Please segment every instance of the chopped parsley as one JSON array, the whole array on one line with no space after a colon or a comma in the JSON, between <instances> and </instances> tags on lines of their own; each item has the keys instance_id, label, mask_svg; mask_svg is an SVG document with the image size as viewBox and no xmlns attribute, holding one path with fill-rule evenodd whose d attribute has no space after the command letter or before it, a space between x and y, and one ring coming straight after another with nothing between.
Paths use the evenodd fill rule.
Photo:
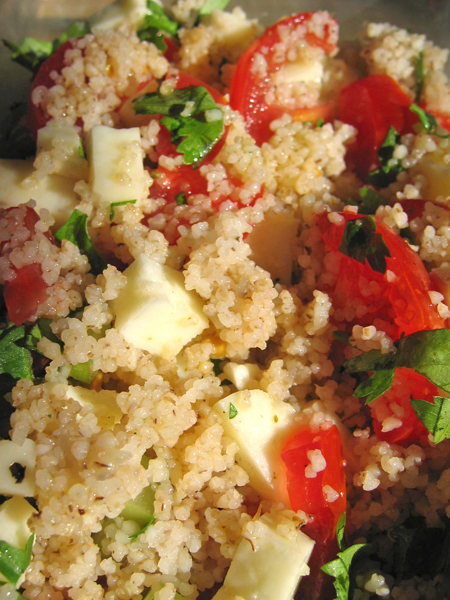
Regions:
<instances>
[{"instance_id":1,"label":"chopped parsley","mask_svg":"<svg viewBox=\"0 0 450 600\"><path fill-rule=\"evenodd\" d=\"M88 218L87 214L75 209L67 222L56 232L55 237L60 242L65 239L69 241L79 248L80 252L86 255L91 266L92 273L96 275L102 272L107 267L107 263L100 255L96 249L88 233L87 224Z\"/></svg>"},{"instance_id":2,"label":"chopped parsley","mask_svg":"<svg viewBox=\"0 0 450 600\"><path fill-rule=\"evenodd\" d=\"M164 33L168 34L172 36L176 36L178 31L179 25L177 22L170 19L161 6L152 0L147 0L147 13L144 18L137 31L137 35L141 41L145 41L153 43L157 48L163 52L167 50L167 45L164 39Z\"/></svg>"},{"instance_id":3,"label":"chopped parsley","mask_svg":"<svg viewBox=\"0 0 450 600\"><path fill-rule=\"evenodd\" d=\"M413 113L417 114L422 125L428 133L437 137L445 139L450 138L450 133L442 134L438 132L439 125L433 115L425 111L415 104L411 104L410 109Z\"/></svg>"},{"instance_id":4,"label":"chopped parsley","mask_svg":"<svg viewBox=\"0 0 450 600\"><path fill-rule=\"evenodd\" d=\"M391 256L389 249L384 240L381 234L377 233L375 220L369 215L364 217L347 221L339 250L347 256L356 260L364 265L367 262L373 270L384 274L386 270L386 258Z\"/></svg>"},{"instance_id":5,"label":"chopped parsley","mask_svg":"<svg viewBox=\"0 0 450 600\"><path fill-rule=\"evenodd\" d=\"M5 541L0 540L0 573L11 583L15 585L17 584L21 576L27 568L31 560L32 550L34 539L34 533L28 539L25 549L21 550L12 546Z\"/></svg>"},{"instance_id":6,"label":"chopped parsley","mask_svg":"<svg viewBox=\"0 0 450 600\"><path fill-rule=\"evenodd\" d=\"M424 64L424 51L422 50L419 54L416 60L415 68L414 73L416 79L415 92L415 97L416 103L420 104L421 101L424 82L425 71Z\"/></svg>"},{"instance_id":7,"label":"chopped parsley","mask_svg":"<svg viewBox=\"0 0 450 600\"><path fill-rule=\"evenodd\" d=\"M182 154L185 164L191 164L196 168L221 138L223 133L223 113L210 94L203 86L191 86L176 90L166 95L162 95L159 91L145 95L133 101L135 114L147 114L164 115L160 122L171 132L171 140L177 147L178 152Z\"/></svg>"},{"instance_id":8,"label":"chopped parsley","mask_svg":"<svg viewBox=\"0 0 450 600\"><path fill-rule=\"evenodd\" d=\"M176 204L180 206L183 205L187 204L187 201L186 196L184 192L179 192L179 193L175 195L175 200Z\"/></svg>"},{"instance_id":9,"label":"chopped parsley","mask_svg":"<svg viewBox=\"0 0 450 600\"><path fill-rule=\"evenodd\" d=\"M234 405L230 402L229 407L228 415L230 420L236 417L238 413L238 411Z\"/></svg>"},{"instance_id":10,"label":"chopped parsley","mask_svg":"<svg viewBox=\"0 0 450 600\"><path fill-rule=\"evenodd\" d=\"M215 10L224 10L227 6L231 0L208 0L204 5L199 11L199 16L205 16L211 14Z\"/></svg>"},{"instance_id":11,"label":"chopped parsley","mask_svg":"<svg viewBox=\"0 0 450 600\"><path fill-rule=\"evenodd\" d=\"M156 520L154 516L152 519L137 532L128 537L133 541L134 541L152 525L155 521Z\"/></svg>"},{"instance_id":12,"label":"chopped parsley","mask_svg":"<svg viewBox=\"0 0 450 600\"><path fill-rule=\"evenodd\" d=\"M368 182L378 187L382 188L386 187L395 181L399 173L405 170L400 161L394 157L395 148L401 143L401 138L398 132L391 125L388 132L388 133L377 153L380 164L380 167L369 173Z\"/></svg>"},{"instance_id":13,"label":"chopped parsley","mask_svg":"<svg viewBox=\"0 0 450 600\"><path fill-rule=\"evenodd\" d=\"M450 439L450 399L438 396L434 396L434 404L423 400L419 400L411 399L411 404L418 418L433 436L433 440L436 445L445 439Z\"/></svg>"},{"instance_id":14,"label":"chopped parsley","mask_svg":"<svg viewBox=\"0 0 450 600\"><path fill-rule=\"evenodd\" d=\"M359 194L361 199L361 203L359 206L359 212L364 215L375 215L377 210L381 206L385 206L389 203L380 195L371 188L366 186L359 190Z\"/></svg>"},{"instance_id":15,"label":"chopped parsley","mask_svg":"<svg viewBox=\"0 0 450 600\"><path fill-rule=\"evenodd\" d=\"M5 329L1 330L0 335L0 374L5 374L9 375L15 379L23 379L21 378L33 379L32 360L30 352L25 346L26 336L26 331L25 326L15 326L13 323L9 322Z\"/></svg>"}]
</instances>

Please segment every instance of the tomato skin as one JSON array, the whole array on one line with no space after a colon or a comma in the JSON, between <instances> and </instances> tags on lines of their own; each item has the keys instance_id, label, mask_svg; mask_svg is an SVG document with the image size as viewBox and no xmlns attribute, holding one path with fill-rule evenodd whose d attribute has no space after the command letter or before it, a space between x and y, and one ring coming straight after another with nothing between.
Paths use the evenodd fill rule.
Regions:
<instances>
[{"instance_id":1,"label":"tomato skin","mask_svg":"<svg viewBox=\"0 0 450 600\"><path fill-rule=\"evenodd\" d=\"M351 300L361 301L367 306L367 313L351 321L352 324L371 325L376 317L392 323L392 328L386 331L394 341L403 334L408 335L420 330L428 330L446 327L448 322L439 315L428 294L433 288L430 276L417 253L410 248L406 241L374 216L377 232L381 234L391 253L391 257L386 258L387 270L385 274L374 271L367 263L363 265L354 259L343 255L339 250L346 223L350 220L361 218L361 215L350 213L340 213L344 221L338 224L330 223L327 212L319 216L317 222L327 249L339 254L340 262L339 274L335 286L331 289L324 290L331 294L335 308L345 308ZM366 281L366 288L363 293L360 288L360 281ZM393 280L386 275L388 271L395 275Z\"/></svg>"},{"instance_id":2,"label":"tomato skin","mask_svg":"<svg viewBox=\"0 0 450 600\"><path fill-rule=\"evenodd\" d=\"M337 522L340 516L346 510L345 463L343 458L341 438L337 426L331 423L330 428L313 431L307 426L297 431L284 447L281 453L281 457L286 466L287 489L292 510L296 511L302 510L312 517L311 521L305 528L305 532L310 534L318 542L323 542L335 538ZM308 453L314 450L320 451L326 462L325 468L321 471L317 472L315 477L308 477L307 467L312 463ZM330 486L339 495L333 502L328 501L326 494L323 490L324 486Z\"/></svg>"},{"instance_id":3,"label":"tomato skin","mask_svg":"<svg viewBox=\"0 0 450 600\"><path fill-rule=\"evenodd\" d=\"M355 142L349 149L349 155L355 163L356 173L365 180L371 167L378 166L377 153L385 138L391 125L401 135L412 131L412 125L418 121L418 117L408 109L412 103L411 99L392 78L386 75L373 75L354 82L345 87L340 91L339 100L339 116L342 121L351 125L357 129L357 137Z\"/></svg>"},{"instance_id":4,"label":"tomato skin","mask_svg":"<svg viewBox=\"0 0 450 600\"><path fill-rule=\"evenodd\" d=\"M27 125L34 139L37 139L37 132L40 128L44 127L49 119L49 117L42 107L33 103L32 98L33 90L40 86L48 88L52 88L55 84L54 80L49 76L53 71L60 73L64 66L64 56L67 50L73 48L73 43L69 40L61 45L41 66L32 84L28 101L27 116Z\"/></svg>"},{"instance_id":5,"label":"tomato skin","mask_svg":"<svg viewBox=\"0 0 450 600\"><path fill-rule=\"evenodd\" d=\"M45 301L47 297L47 284L43 281L41 268L39 264L33 263L15 270L17 276L12 280L5 283L3 292L6 306L10 320L18 326L29 320L36 312L39 304Z\"/></svg>"},{"instance_id":6,"label":"tomato skin","mask_svg":"<svg viewBox=\"0 0 450 600\"><path fill-rule=\"evenodd\" d=\"M285 113L295 114L295 110L288 110L276 103L267 104L266 98L273 88L272 77L283 65L277 58L277 45L281 41L280 28L294 28L299 27L311 20L314 14L313 12L306 12L285 19L268 28L261 37L255 40L247 49L239 60L233 78L230 91L230 104L233 109L239 111L245 118L247 129L259 145L268 140L272 134L269 126L272 121ZM325 38L320 38L308 31L303 38L310 46L322 48L327 54L335 50L336 44L333 39L333 34L337 29L337 21L331 19L325 26ZM262 55L267 64L266 74L259 74L256 65L257 58ZM297 120L303 120L299 112ZM330 117L331 113L327 112L325 116Z\"/></svg>"}]
</instances>

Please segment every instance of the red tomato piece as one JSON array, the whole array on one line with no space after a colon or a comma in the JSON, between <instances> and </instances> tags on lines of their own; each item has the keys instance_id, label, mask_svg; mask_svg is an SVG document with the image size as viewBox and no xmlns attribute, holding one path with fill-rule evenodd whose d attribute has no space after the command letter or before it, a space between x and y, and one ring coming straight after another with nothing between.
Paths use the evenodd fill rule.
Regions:
<instances>
[{"instance_id":1,"label":"red tomato piece","mask_svg":"<svg viewBox=\"0 0 450 600\"><path fill-rule=\"evenodd\" d=\"M36 139L38 130L46 125L49 117L45 110L39 105L34 104L32 100L33 91L39 86L43 86L47 88L52 88L55 84L54 80L51 76L52 72L60 73L64 66L64 58L65 52L74 46L70 40L60 46L42 65L33 81L28 102L27 117L27 124L33 137Z\"/></svg>"},{"instance_id":2,"label":"red tomato piece","mask_svg":"<svg viewBox=\"0 0 450 600\"><path fill-rule=\"evenodd\" d=\"M367 263L363 264L343 254L339 250L346 224L350 220L362 217L353 213L341 213L343 220L340 224L331 223L326 212L317 219L326 248L334 253L336 261L339 265L339 272L334 284L324 290L331 295L334 307L348 315L346 319L351 328L352 324L371 325L378 319L383 320L388 334L395 340L402 334L408 335L417 331L447 327L447 322L439 314L430 299L429 292L434 290L430 276L418 255L410 247L406 241L375 217L377 233L381 234L392 256L386 258L387 270L385 274L374 271Z\"/></svg>"},{"instance_id":3,"label":"red tomato piece","mask_svg":"<svg viewBox=\"0 0 450 600\"><path fill-rule=\"evenodd\" d=\"M346 510L345 463L343 458L341 438L336 425L332 424L328 429L324 429L314 432L309 428L305 427L296 433L286 444L281 453L281 457L286 466L287 488L291 506L294 511L302 510L312 517L312 521L307 526L309 533L316 541L321 542L334 538L339 517ZM315 474L311 464L315 456L320 458L320 452L325 462L323 467Z\"/></svg>"},{"instance_id":4,"label":"red tomato piece","mask_svg":"<svg viewBox=\"0 0 450 600\"><path fill-rule=\"evenodd\" d=\"M41 265L33 263L25 266L19 269L15 269L16 275L15 279L9 281L4 284L4 299L10 320L16 325L21 325L35 315L39 304L45 301L47 297L47 286L42 277Z\"/></svg>"},{"instance_id":5,"label":"red tomato piece","mask_svg":"<svg viewBox=\"0 0 450 600\"><path fill-rule=\"evenodd\" d=\"M386 75L373 75L354 82L341 90L339 98L339 116L342 121L352 125L357 129L357 136L356 141L349 149L349 155L355 163L356 173L365 180L370 169L379 165L377 153L385 138L391 125L401 135L412 131L412 125L418 121L418 117L410 111L411 99L392 78Z\"/></svg>"},{"instance_id":6,"label":"red tomato piece","mask_svg":"<svg viewBox=\"0 0 450 600\"><path fill-rule=\"evenodd\" d=\"M230 105L244 116L248 130L259 145L268 140L272 134L269 126L272 121L285 113L296 114L295 110L289 110L282 106L276 101L267 99L273 96L274 88L273 77L282 67L286 60L280 58L280 46L288 38L287 32L297 34L302 37L306 43L313 47L321 47L327 54L332 52L336 49L338 25L336 21L330 18L323 28L323 36L319 37L308 28L313 19L315 13L305 12L285 19L268 28L263 35L252 43L240 58L233 77L230 93ZM331 113L327 109L324 113L326 117L330 118ZM302 120L300 110L297 116L298 120ZM321 115L316 118L326 118ZM291 42L292 46L297 42Z\"/></svg>"}]
</instances>

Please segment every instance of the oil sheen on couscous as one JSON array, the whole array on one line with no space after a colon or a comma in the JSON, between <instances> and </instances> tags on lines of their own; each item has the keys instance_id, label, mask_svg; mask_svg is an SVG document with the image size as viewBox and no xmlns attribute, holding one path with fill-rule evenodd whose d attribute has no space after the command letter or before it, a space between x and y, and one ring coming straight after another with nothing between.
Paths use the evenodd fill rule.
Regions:
<instances>
[{"instance_id":1,"label":"oil sheen on couscous","mask_svg":"<svg viewBox=\"0 0 450 600\"><path fill-rule=\"evenodd\" d=\"M27 106L4 130L0 163L0 283L2 287L0 361L2 436L0 443L0 599L55 600L305 600L389 598L407 600L450 598L450 310L450 85L444 70L448 53L420 35L387 23L363 23L356 43L339 44L339 23L325 10L286 16L265 30L240 8L227 10L225 1L180 0L166 9L151 0L118 0L53 41L5 41L16 61L34 73Z\"/></svg>"}]
</instances>

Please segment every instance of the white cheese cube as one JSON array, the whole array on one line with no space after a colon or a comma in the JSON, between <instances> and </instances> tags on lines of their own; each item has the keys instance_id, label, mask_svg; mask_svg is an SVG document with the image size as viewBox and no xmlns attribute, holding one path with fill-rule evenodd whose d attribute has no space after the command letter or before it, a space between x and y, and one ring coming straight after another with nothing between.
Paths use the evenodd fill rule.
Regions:
<instances>
[{"instance_id":1,"label":"white cheese cube","mask_svg":"<svg viewBox=\"0 0 450 600\"><path fill-rule=\"evenodd\" d=\"M246 241L250 246L252 250L252 258L258 266L268 271L274 281L278 281L283 284L287 285L291 283L292 270L294 258L295 241L300 222L288 213L281 213L267 212L263 221L257 224L249 235Z\"/></svg>"},{"instance_id":2,"label":"white cheese cube","mask_svg":"<svg viewBox=\"0 0 450 600\"><path fill-rule=\"evenodd\" d=\"M314 59L310 60L302 58L298 59L297 61L287 62L278 70L274 77L274 84L276 85L300 82L318 84L322 82L324 71L323 63L315 57Z\"/></svg>"},{"instance_id":3,"label":"white cheese cube","mask_svg":"<svg viewBox=\"0 0 450 600\"><path fill-rule=\"evenodd\" d=\"M236 7L231 12L219 10L214 10L208 15L202 16L202 23L211 28L215 35L214 50L221 53L232 62L236 62L238 58L260 32L260 26L256 20L248 20L242 8Z\"/></svg>"},{"instance_id":4,"label":"white cheese cube","mask_svg":"<svg viewBox=\"0 0 450 600\"><path fill-rule=\"evenodd\" d=\"M77 401L81 406L90 408L97 418L98 425L105 429L110 429L120 422L123 414L117 404L117 393L111 390L101 390L97 391L79 386L69 386L66 394L67 398L71 398Z\"/></svg>"},{"instance_id":5,"label":"white cheese cube","mask_svg":"<svg viewBox=\"0 0 450 600\"><path fill-rule=\"evenodd\" d=\"M37 139L37 156L41 152L47 152L51 153L53 163L55 167L55 173L77 180L87 180L88 170L88 165L85 157L81 139L74 127L67 125L47 125L38 130Z\"/></svg>"},{"instance_id":6,"label":"white cheese cube","mask_svg":"<svg viewBox=\"0 0 450 600\"><path fill-rule=\"evenodd\" d=\"M247 388L250 381L259 379L261 372L258 366L250 363L240 364L231 362L227 362L223 368L223 372L227 379L233 383L238 390L243 390Z\"/></svg>"},{"instance_id":7,"label":"white cheese cube","mask_svg":"<svg viewBox=\"0 0 450 600\"><path fill-rule=\"evenodd\" d=\"M146 0L116 0L99 11L94 14L89 20L90 28L99 31L105 31L111 29L116 29L125 22L132 26L138 25L148 11Z\"/></svg>"},{"instance_id":8,"label":"white cheese cube","mask_svg":"<svg viewBox=\"0 0 450 600\"><path fill-rule=\"evenodd\" d=\"M214 409L220 416L225 435L233 439L239 445L239 450L236 456L236 461L248 473L252 487L263 497L283 502L289 507L286 488L285 469L280 457L281 448L293 424L294 408L287 403L274 401L267 393L261 390L247 390L233 393L215 404ZM237 414L233 415L236 410Z\"/></svg>"},{"instance_id":9,"label":"white cheese cube","mask_svg":"<svg viewBox=\"0 0 450 600\"><path fill-rule=\"evenodd\" d=\"M444 201L450 199L450 165L444 162L443 158L439 152L436 152L426 155L420 163L420 169L426 179L426 186L423 192L423 197L429 200L435 200L440 197Z\"/></svg>"},{"instance_id":10,"label":"white cheese cube","mask_svg":"<svg viewBox=\"0 0 450 600\"><path fill-rule=\"evenodd\" d=\"M95 125L88 135L86 148L90 170L90 183L93 191L96 195L100 204L109 205L114 202L135 200L139 203L147 194L146 182L140 138L139 128L135 127L128 129L116 129L100 125Z\"/></svg>"},{"instance_id":11,"label":"white cheese cube","mask_svg":"<svg viewBox=\"0 0 450 600\"><path fill-rule=\"evenodd\" d=\"M252 534L242 539L234 556L224 581L223 586L213 598L213 600L231 600L237 598L244 600L292 600L302 576L309 573L308 562L315 542L299 530L294 539L285 537L278 532L276 525L266 514L257 521L251 522Z\"/></svg>"},{"instance_id":12,"label":"white cheese cube","mask_svg":"<svg viewBox=\"0 0 450 600\"><path fill-rule=\"evenodd\" d=\"M10 440L0 440L0 494L7 496L16 496L33 497L35 488L35 471L36 455L35 442L26 438L22 445L18 445Z\"/></svg>"},{"instance_id":13,"label":"white cheese cube","mask_svg":"<svg viewBox=\"0 0 450 600\"><path fill-rule=\"evenodd\" d=\"M68 220L79 200L73 189L75 184L73 179L54 174L48 175L39 180L31 176L34 172L33 164L29 161L3 159L5 160L0 160L0 207L5 208L17 206L32 199L36 201L36 207L38 211L44 208L48 210L55 219L54 230L58 229Z\"/></svg>"},{"instance_id":14,"label":"white cheese cube","mask_svg":"<svg viewBox=\"0 0 450 600\"><path fill-rule=\"evenodd\" d=\"M170 359L176 356L183 347L203 331L208 325L208 320L203 311L203 305L197 294L185 289L183 274L169 267L163 266L144 255L140 255L124 272L128 282L113 303L112 308L115 314L115 327L130 344L156 355Z\"/></svg>"}]
</instances>

